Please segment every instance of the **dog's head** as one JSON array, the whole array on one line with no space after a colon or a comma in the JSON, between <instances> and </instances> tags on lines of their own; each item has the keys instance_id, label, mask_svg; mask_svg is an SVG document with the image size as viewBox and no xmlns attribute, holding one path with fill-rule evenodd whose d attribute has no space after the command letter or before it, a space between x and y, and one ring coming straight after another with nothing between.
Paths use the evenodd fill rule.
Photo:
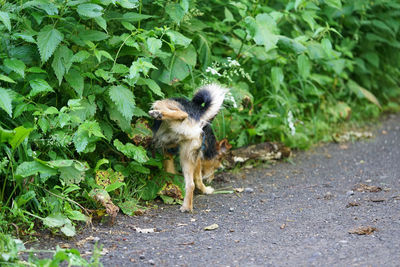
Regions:
<instances>
[{"instance_id":1,"label":"dog's head","mask_svg":"<svg viewBox=\"0 0 400 267\"><path fill-rule=\"evenodd\" d=\"M208 160L204 159L202 161L202 175L203 179L207 180L207 182L211 182L214 178L214 174L215 170L221 167L222 167L222 161L224 157L227 153L232 147L229 143L227 139L222 139L224 140L219 141L216 142L216 146L217 156L212 159Z\"/></svg>"}]
</instances>

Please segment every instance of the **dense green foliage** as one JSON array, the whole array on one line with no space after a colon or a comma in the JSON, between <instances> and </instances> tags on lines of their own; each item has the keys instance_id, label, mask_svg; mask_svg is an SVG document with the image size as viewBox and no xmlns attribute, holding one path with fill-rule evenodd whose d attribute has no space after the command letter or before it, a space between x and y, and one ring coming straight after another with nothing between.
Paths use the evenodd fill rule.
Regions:
<instances>
[{"instance_id":1,"label":"dense green foliage","mask_svg":"<svg viewBox=\"0 0 400 267\"><path fill-rule=\"evenodd\" d=\"M227 137L234 146L269 140L281 141L293 147L305 148L315 141L330 140L331 126L346 120L376 117L384 110L398 110L400 75L400 4L395 1L306 0L236 1L185 1L91 0L64 1L58 0L8 1L0 0L0 194L0 231L11 231L7 222L11 220L17 225L30 225L28 231L33 229L33 218L39 219L46 226L61 230L66 235L75 235L74 221L87 221L83 208L96 206L91 196L94 188L104 190L125 213L133 214L139 198L149 200L155 198L167 176L160 169L160 156L153 158L146 148L151 132L147 125L147 111L152 101L165 97L190 96L195 88L207 82L219 82L232 89L226 100L226 109L214 120L214 128L219 138Z\"/></svg>"}]
</instances>

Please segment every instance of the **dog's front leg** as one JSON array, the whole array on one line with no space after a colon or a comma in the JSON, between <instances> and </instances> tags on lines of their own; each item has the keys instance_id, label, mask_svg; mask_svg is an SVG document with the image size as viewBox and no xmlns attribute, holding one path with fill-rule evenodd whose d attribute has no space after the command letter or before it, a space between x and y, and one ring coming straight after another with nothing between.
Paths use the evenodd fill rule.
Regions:
<instances>
[{"instance_id":1,"label":"dog's front leg","mask_svg":"<svg viewBox=\"0 0 400 267\"><path fill-rule=\"evenodd\" d=\"M192 162L181 158L181 162L182 170L185 182L185 195L183 203L180 209L183 212L192 212L193 208L193 192L195 187L193 174L194 172L195 164Z\"/></svg>"},{"instance_id":2,"label":"dog's front leg","mask_svg":"<svg viewBox=\"0 0 400 267\"><path fill-rule=\"evenodd\" d=\"M195 186L194 181L194 173L199 156L199 152L198 151L201 145L201 142L197 140L192 140L182 143L180 149L180 161L185 182L185 195L183 203L180 209L183 212L192 212L193 208L193 194Z\"/></svg>"}]
</instances>

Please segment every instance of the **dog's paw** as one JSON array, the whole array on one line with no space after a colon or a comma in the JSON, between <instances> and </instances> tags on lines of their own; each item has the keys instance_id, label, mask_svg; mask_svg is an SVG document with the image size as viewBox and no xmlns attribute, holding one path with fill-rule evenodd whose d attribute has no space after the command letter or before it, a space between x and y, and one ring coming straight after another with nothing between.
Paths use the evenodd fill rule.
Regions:
<instances>
[{"instance_id":1,"label":"dog's paw","mask_svg":"<svg viewBox=\"0 0 400 267\"><path fill-rule=\"evenodd\" d=\"M206 187L205 188L205 189L203 193L206 194L211 194L215 191L214 190L212 187L208 186Z\"/></svg>"},{"instance_id":2,"label":"dog's paw","mask_svg":"<svg viewBox=\"0 0 400 267\"><path fill-rule=\"evenodd\" d=\"M191 207L181 206L180 209L181 212L187 212L191 213L193 210Z\"/></svg>"},{"instance_id":3,"label":"dog's paw","mask_svg":"<svg viewBox=\"0 0 400 267\"><path fill-rule=\"evenodd\" d=\"M162 119L162 115L161 111L155 110L150 110L148 113L149 115L156 119L160 120Z\"/></svg>"}]
</instances>

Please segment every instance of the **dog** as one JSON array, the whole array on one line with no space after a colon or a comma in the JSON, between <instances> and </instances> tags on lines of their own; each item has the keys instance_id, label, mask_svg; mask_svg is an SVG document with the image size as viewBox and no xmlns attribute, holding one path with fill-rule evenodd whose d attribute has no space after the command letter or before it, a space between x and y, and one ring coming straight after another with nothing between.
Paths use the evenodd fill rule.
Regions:
<instances>
[{"instance_id":1,"label":"dog","mask_svg":"<svg viewBox=\"0 0 400 267\"><path fill-rule=\"evenodd\" d=\"M155 101L152 105L149 115L156 119L154 126L154 135L153 140L156 148L162 148L165 158L163 163L165 171L176 174L173 159L173 153L179 150L180 161L185 183L185 196L180 210L183 212L192 212L193 208L193 193L196 186L203 194L211 194L214 190L212 187L203 185L203 177L209 181L213 179L215 169L220 167L223 155L232 147L226 139L217 142L210 124L219 111L222 106L227 89L215 84L210 84L202 87L196 92L191 100L183 98L173 98Z\"/></svg>"}]
</instances>

